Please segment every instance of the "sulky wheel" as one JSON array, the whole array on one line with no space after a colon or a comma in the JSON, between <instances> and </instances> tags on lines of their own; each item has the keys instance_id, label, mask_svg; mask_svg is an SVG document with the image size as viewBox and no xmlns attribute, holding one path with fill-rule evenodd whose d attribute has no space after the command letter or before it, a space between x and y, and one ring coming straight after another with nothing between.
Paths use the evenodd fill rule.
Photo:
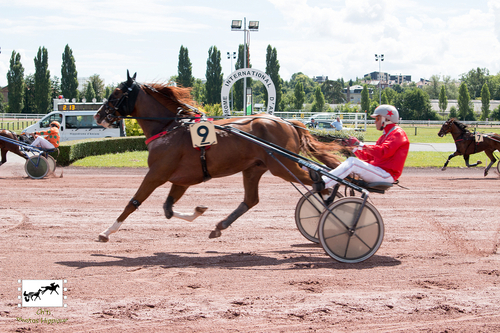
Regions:
<instances>
[{"instance_id":1,"label":"sulky wheel","mask_svg":"<svg viewBox=\"0 0 500 333\"><path fill-rule=\"evenodd\" d=\"M44 157L47 159L49 169L48 173L49 172L53 173L55 171L56 167L56 161L52 156L47 154L48 155Z\"/></svg>"},{"instance_id":2,"label":"sulky wheel","mask_svg":"<svg viewBox=\"0 0 500 333\"><path fill-rule=\"evenodd\" d=\"M338 200L334 202L321 215L318 230L318 237L323 248L329 256L338 261L346 263L357 263L366 260L375 254L382 242L384 234L384 227L382 217L374 206L366 201L361 215L355 227L354 228L355 220L363 203L363 198L347 197Z\"/></svg>"},{"instance_id":3,"label":"sulky wheel","mask_svg":"<svg viewBox=\"0 0 500 333\"><path fill-rule=\"evenodd\" d=\"M497 164L497 170L500 175L500 160Z\"/></svg>"},{"instance_id":4,"label":"sulky wheel","mask_svg":"<svg viewBox=\"0 0 500 333\"><path fill-rule=\"evenodd\" d=\"M317 193L313 196L309 191L301 197L296 206L295 213L295 219L297 227L303 236L310 241L315 243L319 243L319 240L317 230L321 214L322 214L325 209L323 199L320 198L321 194ZM340 199L343 195L337 192L336 197ZM329 195L331 194L332 190L330 187L329 191ZM328 198L325 194L324 201Z\"/></svg>"},{"instance_id":5,"label":"sulky wheel","mask_svg":"<svg viewBox=\"0 0 500 333\"><path fill-rule=\"evenodd\" d=\"M46 158L40 155L36 156L32 156L27 159L25 165L25 170L29 177L33 179L40 179L46 176L49 170L49 163Z\"/></svg>"}]
</instances>

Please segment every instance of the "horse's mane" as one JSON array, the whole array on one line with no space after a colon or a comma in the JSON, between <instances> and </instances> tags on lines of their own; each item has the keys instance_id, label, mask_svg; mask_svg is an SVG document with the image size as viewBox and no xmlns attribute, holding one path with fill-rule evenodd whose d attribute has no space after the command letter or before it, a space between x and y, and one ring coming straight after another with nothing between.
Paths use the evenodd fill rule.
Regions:
<instances>
[{"instance_id":1,"label":"horse's mane","mask_svg":"<svg viewBox=\"0 0 500 333\"><path fill-rule=\"evenodd\" d=\"M193 101L191 97L191 89L182 87L170 86L169 83L160 82L150 83L143 85L143 90L148 94L149 94L162 103L162 100L168 103L168 104L173 103L175 104L175 109L169 111L176 113L178 108L182 108L184 115L195 116L196 112L189 108L188 106L193 106L197 103Z\"/></svg>"},{"instance_id":2,"label":"horse's mane","mask_svg":"<svg viewBox=\"0 0 500 333\"><path fill-rule=\"evenodd\" d=\"M467 125L460 122L459 120L455 118L451 118L450 120L456 124L462 131L468 131L467 129Z\"/></svg>"}]
</instances>

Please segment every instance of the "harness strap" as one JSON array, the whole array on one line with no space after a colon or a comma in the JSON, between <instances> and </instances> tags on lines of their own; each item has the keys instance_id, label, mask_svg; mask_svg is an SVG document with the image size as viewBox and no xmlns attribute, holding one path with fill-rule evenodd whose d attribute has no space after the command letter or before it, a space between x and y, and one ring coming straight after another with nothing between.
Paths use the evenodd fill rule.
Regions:
<instances>
[{"instance_id":1,"label":"harness strap","mask_svg":"<svg viewBox=\"0 0 500 333\"><path fill-rule=\"evenodd\" d=\"M157 139L168 134L168 131L163 131L157 134L152 136L145 141L146 145L148 145L148 144L156 139Z\"/></svg>"},{"instance_id":2,"label":"harness strap","mask_svg":"<svg viewBox=\"0 0 500 333\"><path fill-rule=\"evenodd\" d=\"M212 178L209 173L208 170L206 160L206 147L200 147L200 153L201 151L200 158L202 167L203 175L203 182L205 182L211 179Z\"/></svg>"}]
</instances>

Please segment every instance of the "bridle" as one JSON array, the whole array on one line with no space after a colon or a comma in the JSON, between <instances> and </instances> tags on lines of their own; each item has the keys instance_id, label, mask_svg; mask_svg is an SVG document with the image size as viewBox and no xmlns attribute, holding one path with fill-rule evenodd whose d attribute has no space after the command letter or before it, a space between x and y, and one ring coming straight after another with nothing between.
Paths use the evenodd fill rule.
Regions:
<instances>
[{"instance_id":1,"label":"bridle","mask_svg":"<svg viewBox=\"0 0 500 333\"><path fill-rule=\"evenodd\" d=\"M114 98L111 95L109 100L104 102L101 108L103 108L102 110L105 114L105 118L110 124L117 119L115 118L120 118L116 115L117 111L121 116L130 116L134 109L135 104L140 88L139 84L134 80L130 79L120 84L118 89L123 92L119 98Z\"/></svg>"},{"instance_id":2,"label":"bridle","mask_svg":"<svg viewBox=\"0 0 500 333\"><path fill-rule=\"evenodd\" d=\"M447 134L451 132L451 128L452 124L454 121L453 119L448 119L442 127L439 133L438 132L438 136L442 137Z\"/></svg>"}]
</instances>

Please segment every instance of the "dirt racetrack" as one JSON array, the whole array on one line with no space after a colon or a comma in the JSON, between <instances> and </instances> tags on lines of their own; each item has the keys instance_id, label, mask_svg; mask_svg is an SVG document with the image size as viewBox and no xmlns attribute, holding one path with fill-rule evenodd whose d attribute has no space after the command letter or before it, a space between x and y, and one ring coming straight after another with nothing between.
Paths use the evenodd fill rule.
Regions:
<instances>
[{"instance_id":1,"label":"dirt racetrack","mask_svg":"<svg viewBox=\"0 0 500 333\"><path fill-rule=\"evenodd\" d=\"M215 224L237 207L243 196L240 175L210 181L191 188L174 208L179 211L191 212L197 203L209 206L207 212L192 223L164 218L162 206L170 185L159 188L125 223L118 233L112 235L109 243L95 243L98 234L112 224L137 189L146 169L100 169L64 168L64 176L33 180L27 178L21 165L6 165L0 167L0 274L0 332L381 332L500 332L500 230L499 212L500 180L493 170L485 179L482 169L406 169L399 181L410 190L395 187L384 195L374 194L369 197L384 219L385 238L378 252L371 258L359 264L342 264L328 257L320 246L309 242L297 230L294 220L294 210L300 194L288 183L266 173L261 183L260 203L237 221L217 239L207 239ZM19 307L19 280L65 279L66 306L44 309ZM42 318L61 321L50 324Z\"/></svg>"}]
</instances>

